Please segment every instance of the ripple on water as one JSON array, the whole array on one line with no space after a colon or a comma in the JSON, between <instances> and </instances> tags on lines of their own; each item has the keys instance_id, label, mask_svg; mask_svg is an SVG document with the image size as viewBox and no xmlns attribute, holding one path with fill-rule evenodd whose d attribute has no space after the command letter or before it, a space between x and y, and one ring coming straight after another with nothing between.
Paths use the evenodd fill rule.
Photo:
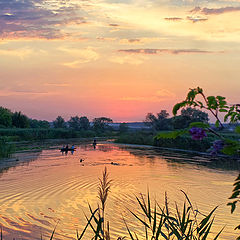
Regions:
<instances>
[{"instance_id":1,"label":"ripple on water","mask_svg":"<svg viewBox=\"0 0 240 240\"><path fill-rule=\"evenodd\" d=\"M4 227L5 240L16 238L23 239L36 239L42 234L45 239L49 238L55 225L59 220L55 239L75 239L75 231L83 229L86 222L83 212L89 214L88 203L95 209L98 201L97 194L98 178L106 165L113 181L106 209L106 217L110 222L110 228L114 236L126 236L126 229L122 219L123 217L131 228L140 234L142 230L128 210L140 211L135 197L142 193L146 193L149 188L152 199L156 199L161 206L164 202L164 195L166 191L172 208L175 201L181 205L184 200L183 190L187 193L191 200L202 212L206 213L219 204L216 214L216 225L215 232L226 223L223 239L230 240L236 238L236 234L232 230L238 221L235 215L231 215L225 204L232 190L232 183L237 173L234 169L227 171L216 165L212 166L207 158L172 152L151 148L134 148L127 146L120 146L112 144L101 144L94 150L90 144L77 145L77 151L73 154L63 155L57 150L44 150L27 164L10 169L2 174L0 180L1 209L0 222ZM31 155L27 155L27 159L31 159ZM91 235L86 235L87 240ZM80 159L85 160L80 163Z\"/></svg>"}]
</instances>

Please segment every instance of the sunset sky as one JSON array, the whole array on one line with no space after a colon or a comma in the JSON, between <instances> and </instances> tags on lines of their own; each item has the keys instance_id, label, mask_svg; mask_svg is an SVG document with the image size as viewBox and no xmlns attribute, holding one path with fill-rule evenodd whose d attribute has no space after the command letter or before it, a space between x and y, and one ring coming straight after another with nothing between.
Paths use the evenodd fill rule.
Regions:
<instances>
[{"instance_id":1,"label":"sunset sky","mask_svg":"<svg viewBox=\"0 0 240 240\"><path fill-rule=\"evenodd\" d=\"M105 116L111 118L115 121L142 121L148 112L156 113L163 109L171 110L174 103L183 100L189 88L200 86L204 89L207 95L221 95L226 96L229 103L240 103L240 0L134 0L0 0L0 101L0 105L9 108L13 111L21 111L32 118L54 120L59 114L68 120L71 115L87 116L91 119L95 117Z\"/></svg>"}]
</instances>

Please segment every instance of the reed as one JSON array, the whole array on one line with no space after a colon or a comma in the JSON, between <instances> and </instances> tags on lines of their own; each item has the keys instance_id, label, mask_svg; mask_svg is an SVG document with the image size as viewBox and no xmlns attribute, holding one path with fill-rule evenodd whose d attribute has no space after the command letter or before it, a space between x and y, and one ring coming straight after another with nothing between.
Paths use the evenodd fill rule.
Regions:
<instances>
[{"instance_id":1,"label":"reed","mask_svg":"<svg viewBox=\"0 0 240 240\"><path fill-rule=\"evenodd\" d=\"M175 211L173 212L169 211L169 205L166 194L165 197L165 206L161 207L155 200L153 206L151 201L149 191L146 198L146 199L142 196L136 198L142 212L141 217L134 212L130 211L133 216L142 224L145 230L145 234L140 239L136 232L133 232L132 233L125 220L125 224L131 240L146 239L146 240L150 239L159 240L161 239L170 240L176 239L181 240L201 240L212 239L217 240L224 228L222 228L214 238L210 237L209 233L210 233L214 220L213 214L217 208L216 206L208 215L204 215L199 212L198 209L195 209L189 199L186 193L182 191L185 196L185 200L181 212L177 203L175 203Z\"/></svg>"}]
</instances>

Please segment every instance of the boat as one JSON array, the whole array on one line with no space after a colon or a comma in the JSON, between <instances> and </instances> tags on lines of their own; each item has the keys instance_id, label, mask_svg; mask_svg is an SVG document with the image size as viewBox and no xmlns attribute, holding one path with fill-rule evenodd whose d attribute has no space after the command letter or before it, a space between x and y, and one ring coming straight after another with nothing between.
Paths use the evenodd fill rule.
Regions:
<instances>
[{"instance_id":1,"label":"boat","mask_svg":"<svg viewBox=\"0 0 240 240\"><path fill-rule=\"evenodd\" d=\"M76 148L61 148L60 151L63 152L72 151L76 151Z\"/></svg>"}]
</instances>

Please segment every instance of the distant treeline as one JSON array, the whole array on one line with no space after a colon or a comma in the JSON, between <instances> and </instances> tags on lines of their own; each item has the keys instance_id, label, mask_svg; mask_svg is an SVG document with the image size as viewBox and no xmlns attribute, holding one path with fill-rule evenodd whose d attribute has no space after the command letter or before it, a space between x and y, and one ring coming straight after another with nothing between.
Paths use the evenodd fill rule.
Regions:
<instances>
[{"instance_id":1,"label":"distant treeline","mask_svg":"<svg viewBox=\"0 0 240 240\"><path fill-rule=\"evenodd\" d=\"M146 117L144 123L150 128L142 130L133 132L124 132L117 137L116 142L119 143L133 144L146 145L150 145L159 147L181 149L191 150L196 151L205 152L210 149L214 141L218 139L214 134L208 133L208 138L205 138L200 141L193 140L191 136L188 134L174 138L162 138L158 139L155 137L157 133L162 131L169 132L178 129L183 129L189 127L189 123L198 122L208 123L209 119L208 114L199 110L189 107L182 110L180 115L174 117L170 117L166 110L161 111L155 115L149 112ZM226 137L230 139L235 140L239 137L234 133L227 130L221 130L221 134Z\"/></svg>"},{"instance_id":2,"label":"distant treeline","mask_svg":"<svg viewBox=\"0 0 240 240\"><path fill-rule=\"evenodd\" d=\"M162 110L158 113L155 115L151 113L148 113L145 119L145 124L149 126L153 131L169 130L178 129L182 129L188 127L190 123L195 122L202 122L207 123L209 120L208 114L204 112L194 108L189 107L187 108L182 110L180 115L169 118L169 114L166 110Z\"/></svg>"},{"instance_id":3,"label":"distant treeline","mask_svg":"<svg viewBox=\"0 0 240 240\"><path fill-rule=\"evenodd\" d=\"M10 110L6 108L0 107L0 128L39 128L44 129L53 128L57 128L77 130L90 130L101 131L108 130L109 127L108 124L113 122L112 119L105 117L94 118L91 125L89 119L85 116L80 117L78 116L74 116L72 117L67 121L66 122L62 116L58 116L53 122L49 122L45 120L40 120L32 119L25 115L20 111L21 112L13 112Z\"/></svg>"}]
</instances>

